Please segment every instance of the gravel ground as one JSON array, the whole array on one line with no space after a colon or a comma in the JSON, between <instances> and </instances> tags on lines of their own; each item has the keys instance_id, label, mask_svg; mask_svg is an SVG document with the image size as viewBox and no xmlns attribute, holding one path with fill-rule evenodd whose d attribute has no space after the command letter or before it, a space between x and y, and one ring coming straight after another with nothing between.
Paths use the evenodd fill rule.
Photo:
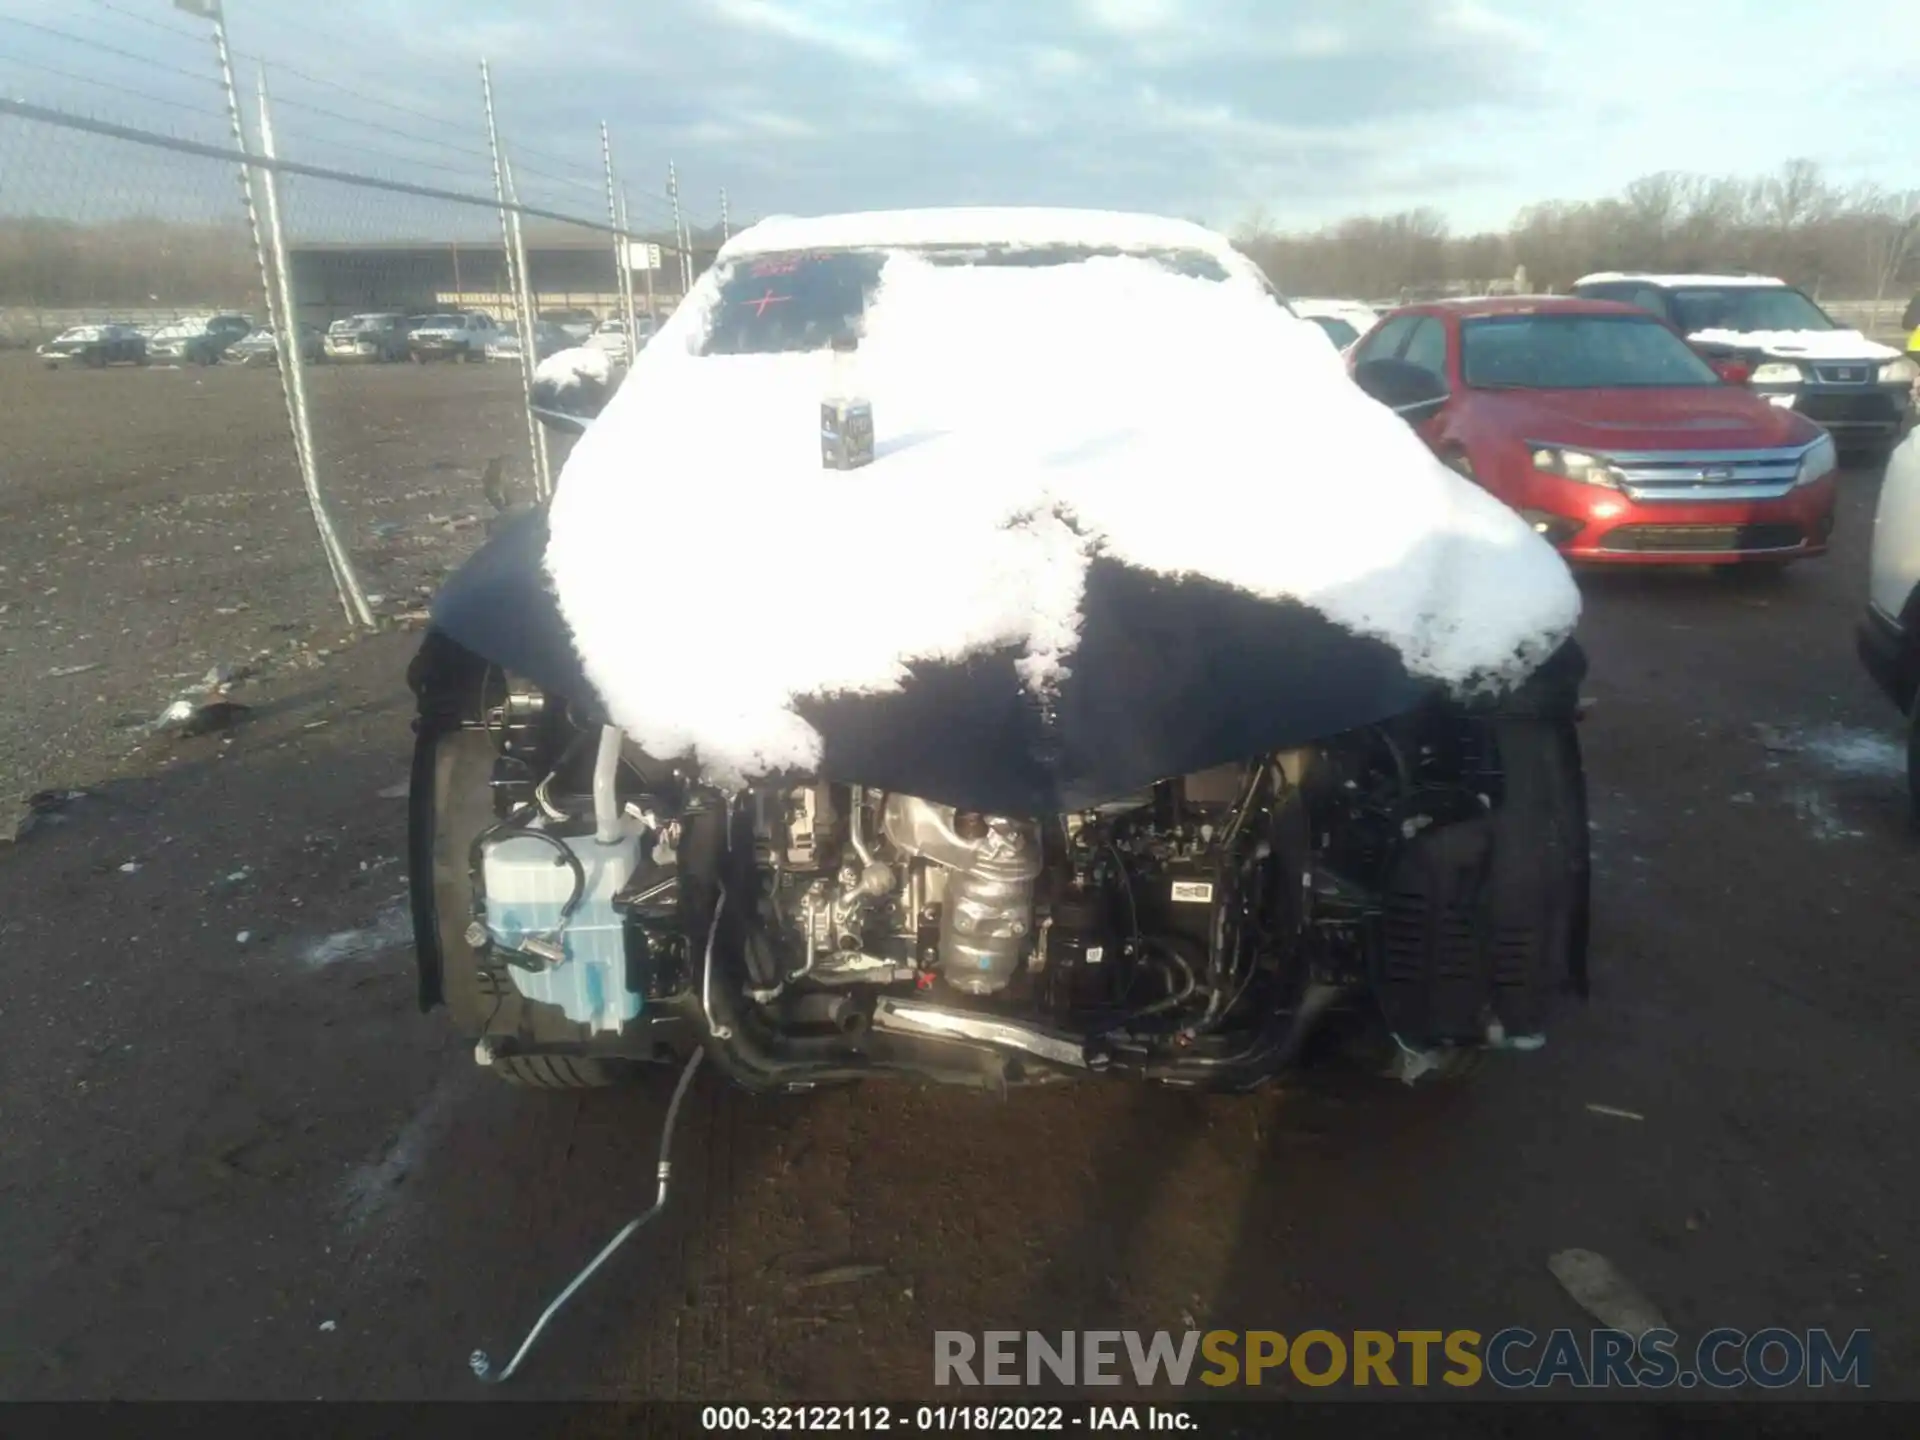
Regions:
<instances>
[{"instance_id":1,"label":"gravel ground","mask_svg":"<svg viewBox=\"0 0 1920 1440\"><path fill-rule=\"evenodd\" d=\"M929 1397L935 1328L1548 1328L1589 1323L1547 1271L1549 1254L1576 1245L1606 1254L1689 1337L1717 1325L1872 1328L1876 1395L1919 1398L1920 1160L1904 1141L1920 1080L1913 840L1904 831L1894 720L1851 654L1876 476L1847 477L1837 553L1766 586L1682 574L1600 577L1588 583L1594 707L1586 725L1597 848L1595 995L1534 1055L1496 1057L1466 1085L1427 1092L1336 1078L1240 1100L1099 1086L993 1100L891 1084L761 1102L699 1084L681 1138L674 1202L556 1324L513 1389L521 1397ZM510 1352L557 1286L651 1196L657 1090L555 1096L511 1091L484 1075L438 1017L417 1015L401 899L410 635L381 634L308 669L282 666L238 692L256 709L230 733L128 747L111 714L160 707L179 673L275 643L277 623L308 646L338 635L290 474L246 466L276 438L261 376L133 373L52 377L46 414L158 393L199 452L105 481L46 440L31 484L8 475L6 656L16 690L51 667L38 619L101 672L24 687L34 707L7 717L6 761L19 782L89 790L0 857L0 923L12 975L0 1007L1 1398L475 1398L467 1351ZM515 437L477 418L510 377L453 371L327 375L367 416L367 439L340 477L364 556L374 518L402 523L374 589L425 582L468 543L427 516L485 510L468 476ZM197 403L225 417L217 445L177 418ZM128 453L163 448L129 425Z\"/></svg>"},{"instance_id":2,"label":"gravel ground","mask_svg":"<svg viewBox=\"0 0 1920 1440\"><path fill-rule=\"evenodd\" d=\"M212 367L47 371L29 355L0 353L0 394L6 395L6 441L0 456L0 687L14 700L0 714L0 798L71 784L127 762L143 739L140 728L215 665L310 671L325 664L346 630L294 460L278 377L271 369ZM489 461L498 456L511 499L526 499L528 440L516 405L518 370L494 366L316 366L308 376L321 483L364 584L387 619L419 608L444 573L474 548L491 507L481 484Z\"/></svg>"}]
</instances>

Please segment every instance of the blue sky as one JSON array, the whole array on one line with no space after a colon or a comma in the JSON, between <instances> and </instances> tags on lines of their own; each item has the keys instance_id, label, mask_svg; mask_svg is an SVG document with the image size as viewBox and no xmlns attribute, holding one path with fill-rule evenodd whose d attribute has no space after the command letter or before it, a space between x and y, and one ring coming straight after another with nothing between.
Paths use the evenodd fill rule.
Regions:
<instances>
[{"instance_id":1,"label":"blue sky","mask_svg":"<svg viewBox=\"0 0 1920 1440\"><path fill-rule=\"evenodd\" d=\"M268 60L290 153L465 188L485 182L475 62L492 60L508 145L523 154L536 199L592 205L602 117L644 212L658 211L668 158L677 162L695 218L712 220L724 185L736 214L980 202L1085 204L1185 214L1228 229L1260 211L1281 227L1312 226L1358 212L1434 206L1459 230L1503 225L1528 201L1603 195L1654 169L1757 174L1796 154L1820 160L1835 181L1920 189L1920 6L1893 0L1845 10L1773 0L907 0L334 0L226 0L235 47ZM165 0L0 0L0 90L201 137L220 130L200 29ZM420 113L371 106L325 81Z\"/></svg>"}]
</instances>

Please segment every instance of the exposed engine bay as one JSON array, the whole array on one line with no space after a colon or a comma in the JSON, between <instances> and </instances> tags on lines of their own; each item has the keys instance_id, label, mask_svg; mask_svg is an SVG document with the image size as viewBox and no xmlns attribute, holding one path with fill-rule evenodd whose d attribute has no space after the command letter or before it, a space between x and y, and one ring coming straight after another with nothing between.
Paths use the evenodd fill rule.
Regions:
<instances>
[{"instance_id":1,"label":"exposed engine bay","mask_svg":"<svg viewBox=\"0 0 1920 1440\"><path fill-rule=\"evenodd\" d=\"M597 1055L660 1058L697 1042L749 1088L793 1088L894 1070L990 1086L1105 1071L1178 1084L1246 1088L1293 1064L1316 1027L1337 1014L1383 1022L1390 1056L1408 1079L1453 1048L1533 1044L1556 992L1584 988L1586 825L1571 711L1511 704L1482 714L1440 705L1300 748L1173 778L1078 813L1037 817L984 814L859 785L800 780L724 794L491 669L483 711L453 733L487 745L489 813L465 850L466 913L448 913L459 886L434 886L436 966L473 965L470 1026L496 1055L567 1046Z\"/></svg>"}]
</instances>

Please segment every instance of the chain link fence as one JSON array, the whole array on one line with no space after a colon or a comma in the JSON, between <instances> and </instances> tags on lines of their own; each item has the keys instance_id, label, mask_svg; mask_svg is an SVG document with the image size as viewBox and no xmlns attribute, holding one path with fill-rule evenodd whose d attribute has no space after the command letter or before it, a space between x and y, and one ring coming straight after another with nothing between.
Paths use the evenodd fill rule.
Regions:
<instances>
[{"instance_id":1,"label":"chain link fence","mask_svg":"<svg viewBox=\"0 0 1920 1440\"><path fill-rule=\"evenodd\" d=\"M242 677L285 665L319 669L352 633L422 622L432 593L502 516L544 499L561 462L526 406L534 363L562 347L589 343L625 361L706 262L667 190L630 191L615 177L604 135L571 175L529 165L516 175L511 149L474 125L495 164L426 185L309 162L299 136L280 150L264 86L244 103L246 152L216 111L185 137L14 100L0 100L0 594L0 680L16 698L0 725L0 774L20 794L109 762L111 731L138 746L179 716L225 698Z\"/></svg>"}]
</instances>

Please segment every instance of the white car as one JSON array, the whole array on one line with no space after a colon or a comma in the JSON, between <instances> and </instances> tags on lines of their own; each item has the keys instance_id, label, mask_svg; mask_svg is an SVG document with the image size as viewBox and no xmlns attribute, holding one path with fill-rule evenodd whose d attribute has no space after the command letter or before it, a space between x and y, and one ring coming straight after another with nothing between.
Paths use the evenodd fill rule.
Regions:
<instances>
[{"instance_id":1,"label":"white car","mask_svg":"<svg viewBox=\"0 0 1920 1440\"><path fill-rule=\"evenodd\" d=\"M1378 323L1379 315L1371 306L1356 300L1308 297L1292 299L1288 303L1297 315L1318 325L1343 354Z\"/></svg>"},{"instance_id":2,"label":"white car","mask_svg":"<svg viewBox=\"0 0 1920 1440\"><path fill-rule=\"evenodd\" d=\"M1920 828L1920 431L1915 431L1896 448L1888 460L1875 519L1871 551L1868 606L1858 628L1859 652L1869 672L1907 719L1907 769L1913 822Z\"/></svg>"},{"instance_id":3,"label":"white car","mask_svg":"<svg viewBox=\"0 0 1920 1440\"><path fill-rule=\"evenodd\" d=\"M432 358L478 362L485 360L487 344L501 333L501 328L491 316L476 312L453 312L430 315L413 325L408 337L408 348L414 363L421 363Z\"/></svg>"},{"instance_id":4,"label":"white car","mask_svg":"<svg viewBox=\"0 0 1920 1440\"><path fill-rule=\"evenodd\" d=\"M585 342L587 347L609 353L617 363L629 363L631 355L624 318L612 317L600 323ZM642 349L649 342L655 330L651 319L643 317L636 321Z\"/></svg>"},{"instance_id":5,"label":"white car","mask_svg":"<svg viewBox=\"0 0 1920 1440\"><path fill-rule=\"evenodd\" d=\"M1833 433L1836 445L1861 462L1876 463L1886 457L1912 422L1919 362L1836 322L1807 295L1778 277L1747 274L1662 274L1612 271L1588 275L1575 282L1572 293L1583 298L1618 301L1640 306L1670 323L1711 360L1738 362L1752 387L1772 403L1795 409Z\"/></svg>"}]
</instances>

